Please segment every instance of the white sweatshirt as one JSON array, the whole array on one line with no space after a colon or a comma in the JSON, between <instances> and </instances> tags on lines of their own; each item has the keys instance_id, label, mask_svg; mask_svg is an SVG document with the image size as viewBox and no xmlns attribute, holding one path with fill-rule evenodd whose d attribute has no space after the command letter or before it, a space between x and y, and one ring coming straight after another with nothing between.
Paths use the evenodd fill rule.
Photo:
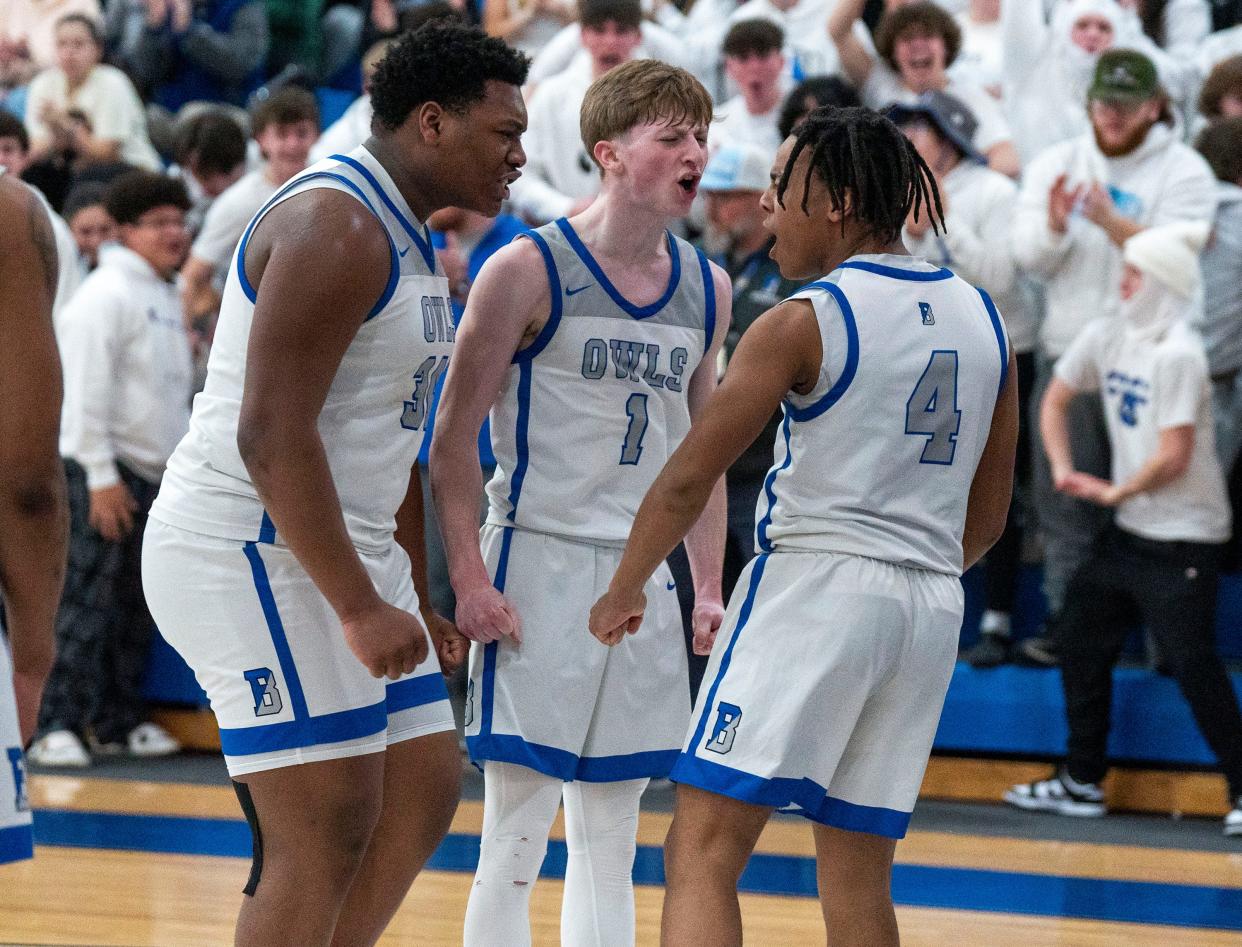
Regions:
<instances>
[{"instance_id":1,"label":"white sweatshirt","mask_svg":"<svg viewBox=\"0 0 1242 947\"><path fill-rule=\"evenodd\" d=\"M946 232L938 237L930 228L921 238L914 238L907 232L902 236L912 254L949 269L966 281L989 292L1004 320L1013 350L1021 354L1034 348L1036 337L1035 317L1022 294L1017 278L1018 272L1009 247L1009 232L1018 195L1017 186L1006 176L975 162L963 160L941 180L942 198L946 204Z\"/></svg>"},{"instance_id":2,"label":"white sweatshirt","mask_svg":"<svg viewBox=\"0 0 1242 947\"><path fill-rule=\"evenodd\" d=\"M356 99L334 123L324 130L309 152L308 166L334 154L345 154L362 144L370 137L373 112L370 94L364 93Z\"/></svg>"},{"instance_id":3,"label":"white sweatshirt","mask_svg":"<svg viewBox=\"0 0 1242 947\"><path fill-rule=\"evenodd\" d=\"M142 257L125 247L110 244L101 250L99 267L86 278L60 316L58 338L64 374L64 394L60 451L83 466L91 490L110 486L120 481L115 462L120 461L148 482L158 483L171 452L188 429L193 380L191 352L177 285L162 279Z\"/></svg>"},{"instance_id":4,"label":"white sweatshirt","mask_svg":"<svg viewBox=\"0 0 1242 947\"><path fill-rule=\"evenodd\" d=\"M1178 141L1170 127L1156 124L1138 150L1121 158L1104 158L1090 132L1049 148L1036 157L1026 170L1011 233L1013 255L1018 265L1046 283L1046 310L1038 337L1043 352L1059 357L1089 321L1116 313L1121 269L1121 250L1111 242L1105 231L1077 213L1071 216L1066 234L1056 234L1048 228L1048 197L1054 181L1062 174L1068 175L1067 187L1098 181L1111 193L1118 211L1145 227L1179 221L1212 221L1216 203L1216 183L1210 168L1199 154Z\"/></svg>"}]
</instances>

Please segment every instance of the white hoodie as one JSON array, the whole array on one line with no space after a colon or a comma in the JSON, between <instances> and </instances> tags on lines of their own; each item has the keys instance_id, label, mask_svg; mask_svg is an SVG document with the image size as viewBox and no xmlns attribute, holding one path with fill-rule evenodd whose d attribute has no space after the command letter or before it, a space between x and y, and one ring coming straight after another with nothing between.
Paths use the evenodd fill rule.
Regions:
<instances>
[{"instance_id":1,"label":"white hoodie","mask_svg":"<svg viewBox=\"0 0 1242 947\"><path fill-rule=\"evenodd\" d=\"M1027 167L1011 233L1013 253L1018 265L1046 284L1046 310L1039 334L1040 348L1049 356L1060 356L1089 321L1117 313L1121 252L1102 229L1077 213L1071 216L1066 234L1056 234L1048 228L1048 197L1055 180L1065 174L1068 188L1098 182L1111 192L1116 208L1127 217L1146 227L1181 221L1212 221L1216 203L1216 181L1201 155L1177 141L1173 130L1158 123L1135 152L1119 158L1106 158L1098 149L1092 131L1046 149Z\"/></svg>"}]
</instances>

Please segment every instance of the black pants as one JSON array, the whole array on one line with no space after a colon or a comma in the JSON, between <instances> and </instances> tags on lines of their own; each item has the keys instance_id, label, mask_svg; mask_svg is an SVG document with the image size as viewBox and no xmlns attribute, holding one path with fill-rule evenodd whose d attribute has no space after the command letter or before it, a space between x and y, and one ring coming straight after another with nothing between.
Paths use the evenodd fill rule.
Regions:
<instances>
[{"instance_id":1,"label":"black pants","mask_svg":"<svg viewBox=\"0 0 1242 947\"><path fill-rule=\"evenodd\" d=\"M1030 401L1035 380L1035 357L1033 351L1016 355L1019 404L1019 426L1015 460L1014 493L1003 534L988 554L986 560L986 608L1011 615L1014 608L1031 485L1031 444Z\"/></svg>"},{"instance_id":2,"label":"black pants","mask_svg":"<svg viewBox=\"0 0 1242 947\"><path fill-rule=\"evenodd\" d=\"M1075 575L1068 589L1064 612L1056 627L1069 726L1068 771L1075 780L1097 784L1107 772L1106 747L1109 728L1113 668L1121 652L1127 632L1139 622L1152 634L1229 784L1231 799L1242 794L1242 716L1232 685L1215 648L1215 610L1221 547L1214 544L1152 541L1113 527L1099 540L1090 559Z\"/></svg>"},{"instance_id":3,"label":"black pants","mask_svg":"<svg viewBox=\"0 0 1242 947\"><path fill-rule=\"evenodd\" d=\"M39 716L38 733L66 729L83 736L91 729L100 743L123 742L127 734L145 719L146 711L141 689L153 625L141 587L141 544L148 513L159 488L118 464L122 480L137 504L132 531L119 542L109 542L89 525L89 493L84 472L76 462L65 460L70 512L70 539L65 585L56 622L57 656L45 688Z\"/></svg>"}]
</instances>

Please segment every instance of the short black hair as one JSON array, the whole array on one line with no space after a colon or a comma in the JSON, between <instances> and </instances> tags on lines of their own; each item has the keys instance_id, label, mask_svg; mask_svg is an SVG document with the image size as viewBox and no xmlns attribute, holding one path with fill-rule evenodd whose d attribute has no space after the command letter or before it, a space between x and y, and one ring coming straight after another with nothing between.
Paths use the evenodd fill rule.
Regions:
<instances>
[{"instance_id":1,"label":"short black hair","mask_svg":"<svg viewBox=\"0 0 1242 947\"><path fill-rule=\"evenodd\" d=\"M312 92L294 85L288 85L281 88L255 105L250 112L251 133L255 138L271 125L290 125L305 121L310 122L317 128L319 124L319 111L317 99Z\"/></svg>"},{"instance_id":2,"label":"short black hair","mask_svg":"<svg viewBox=\"0 0 1242 947\"><path fill-rule=\"evenodd\" d=\"M245 161L247 148L246 135L240 124L225 112L217 109L208 109L190 119L177 132L174 147L175 160L184 168L192 167L198 173L229 173Z\"/></svg>"},{"instance_id":3,"label":"short black hair","mask_svg":"<svg viewBox=\"0 0 1242 947\"><path fill-rule=\"evenodd\" d=\"M825 106L854 107L861 105L859 94L851 84L837 75L814 75L803 80L785 97L778 119L778 130L782 141L790 136L798 124L814 109Z\"/></svg>"},{"instance_id":4,"label":"short black hair","mask_svg":"<svg viewBox=\"0 0 1242 947\"><path fill-rule=\"evenodd\" d=\"M1234 117L1221 119L1208 125L1199 136L1196 142L1196 148L1211 167L1218 180L1236 184L1242 183L1242 117Z\"/></svg>"},{"instance_id":5,"label":"short black hair","mask_svg":"<svg viewBox=\"0 0 1242 947\"><path fill-rule=\"evenodd\" d=\"M794 166L803 150L810 151L801 206L805 213L813 174L825 185L835 207L845 207L847 191L852 199L852 216L882 242L897 240L910 213L928 212L936 233L943 232L943 211L933 174L910 142L892 121L872 109L824 107L812 111L795 133L794 145L779 182L776 199L782 204Z\"/></svg>"},{"instance_id":6,"label":"short black hair","mask_svg":"<svg viewBox=\"0 0 1242 947\"><path fill-rule=\"evenodd\" d=\"M0 107L0 138L15 138L23 152L28 152L30 147L29 135L22 121L6 109Z\"/></svg>"},{"instance_id":7,"label":"short black hair","mask_svg":"<svg viewBox=\"0 0 1242 947\"><path fill-rule=\"evenodd\" d=\"M641 0L579 0L578 9L580 26L598 29L602 29L608 21L615 22L619 27L636 30L640 29L642 20Z\"/></svg>"},{"instance_id":8,"label":"short black hair","mask_svg":"<svg viewBox=\"0 0 1242 947\"><path fill-rule=\"evenodd\" d=\"M116 178L107 189L104 202L108 212L118 224L133 224L144 214L157 207L174 206L184 211L190 209L191 203L182 181L163 174L142 170L132 170Z\"/></svg>"},{"instance_id":9,"label":"short black hair","mask_svg":"<svg viewBox=\"0 0 1242 947\"><path fill-rule=\"evenodd\" d=\"M56 21L55 28L69 24L76 24L82 26L87 32L95 46L101 51L104 49L104 36L99 22L94 18L82 13L70 13L61 17Z\"/></svg>"},{"instance_id":10,"label":"short black hair","mask_svg":"<svg viewBox=\"0 0 1242 947\"><path fill-rule=\"evenodd\" d=\"M742 57L753 55L763 56L782 50L784 43L784 32L781 27L769 20L760 18L739 21L729 28L722 43L723 56Z\"/></svg>"},{"instance_id":11,"label":"short black hair","mask_svg":"<svg viewBox=\"0 0 1242 947\"><path fill-rule=\"evenodd\" d=\"M487 81L498 81L519 87L525 82L529 68L529 59L497 38L490 37L481 30L444 19L435 19L402 36L379 63L370 82L372 105L376 124L390 131L397 130L417 107L427 102L435 102L449 110L462 111L485 98Z\"/></svg>"},{"instance_id":12,"label":"short black hair","mask_svg":"<svg viewBox=\"0 0 1242 947\"><path fill-rule=\"evenodd\" d=\"M68 222L76 214L83 209L98 205L106 205L107 186L99 182L90 181L73 185L64 201L61 213L64 219Z\"/></svg>"},{"instance_id":13,"label":"short black hair","mask_svg":"<svg viewBox=\"0 0 1242 947\"><path fill-rule=\"evenodd\" d=\"M891 68L895 69L894 48L897 41L909 31L914 30L943 38L946 50L945 66L952 65L960 51L962 40L961 28L950 14L930 0L918 0L885 13L878 26L875 36L875 45L878 54Z\"/></svg>"}]
</instances>

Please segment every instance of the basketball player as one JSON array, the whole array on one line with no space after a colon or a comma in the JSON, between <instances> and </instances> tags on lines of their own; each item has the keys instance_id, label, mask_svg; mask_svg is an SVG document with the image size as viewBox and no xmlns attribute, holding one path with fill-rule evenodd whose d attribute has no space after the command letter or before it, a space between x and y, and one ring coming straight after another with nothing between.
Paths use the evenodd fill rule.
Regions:
<instances>
[{"instance_id":1,"label":"basketball player","mask_svg":"<svg viewBox=\"0 0 1242 947\"><path fill-rule=\"evenodd\" d=\"M924 771L955 657L963 603L959 577L1001 534L1010 497L1017 419L1014 375L1002 322L987 296L946 271L908 255L898 235L910 211L940 215L932 174L894 125L873 111L819 109L780 148L763 201L782 275L814 281L757 320L740 341L721 388L642 502L620 568L592 614L591 631L608 644L642 633L646 579L695 519L719 477L783 403L782 431L757 510L757 556L741 576L706 673L687 743L670 778L679 783L675 817L666 846L665 944L737 945L743 938L735 885L761 831L775 808L791 808L814 822L820 893L831 944L876 947L899 942L888 884L895 841L904 835Z\"/></svg>"},{"instance_id":2,"label":"basketball player","mask_svg":"<svg viewBox=\"0 0 1242 947\"><path fill-rule=\"evenodd\" d=\"M447 204L496 215L525 158L519 141L526 122L520 91L528 65L522 56L476 30L438 22L406 36L391 49L373 77L373 137L353 151L326 159L292 179L268 201L246 228L230 268L205 390L196 399L190 431L170 461L144 546L144 587L157 624L192 667L211 700L231 776L255 837L255 859L237 927L237 943L364 944L377 940L423 863L447 831L458 797L460 764L449 704L427 631L445 668L465 657L461 637L427 605L420 482L414 462L425 434L430 398L454 348L448 284L436 263L424 219Z\"/></svg>"},{"instance_id":3,"label":"basketball player","mask_svg":"<svg viewBox=\"0 0 1242 947\"><path fill-rule=\"evenodd\" d=\"M619 66L590 86L580 111L584 145L602 172L601 196L587 211L525 235L491 257L472 288L441 404L431 458L433 487L463 634L472 639L466 734L472 759L484 765L485 805L481 855L464 925L467 946L529 944L528 902L560 800L564 796L569 853L561 928L566 945L631 945L635 937L632 874L639 799L650 777L666 777L677 755L690 704L681 620L672 577L664 564L648 586L653 622L618 651L606 649L587 634L588 609L614 570L640 498L715 387L715 360L729 321L731 294L726 275L666 228L689 211L704 165L711 98L688 72L645 59ZM696 589L695 637L704 653L723 615L720 588L725 512L723 482L718 477L704 515L686 540ZM481 484L476 437L489 408L497 473L487 486L488 508L481 555L476 513Z\"/></svg>"},{"instance_id":4,"label":"basketball player","mask_svg":"<svg viewBox=\"0 0 1242 947\"><path fill-rule=\"evenodd\" d=\"M34 731L43 683L53 662L54 624L64 574L67 536L67 500L58 443L62 391L61 370L52 326L52 308L58 281L58 253L50 219L41 200L25 185L0 173L0 278L0 587L8 646L0 639L0 814L0 864L32 857L32 816L27 802L22 748Z\"/></svg>"}]
</instances>

